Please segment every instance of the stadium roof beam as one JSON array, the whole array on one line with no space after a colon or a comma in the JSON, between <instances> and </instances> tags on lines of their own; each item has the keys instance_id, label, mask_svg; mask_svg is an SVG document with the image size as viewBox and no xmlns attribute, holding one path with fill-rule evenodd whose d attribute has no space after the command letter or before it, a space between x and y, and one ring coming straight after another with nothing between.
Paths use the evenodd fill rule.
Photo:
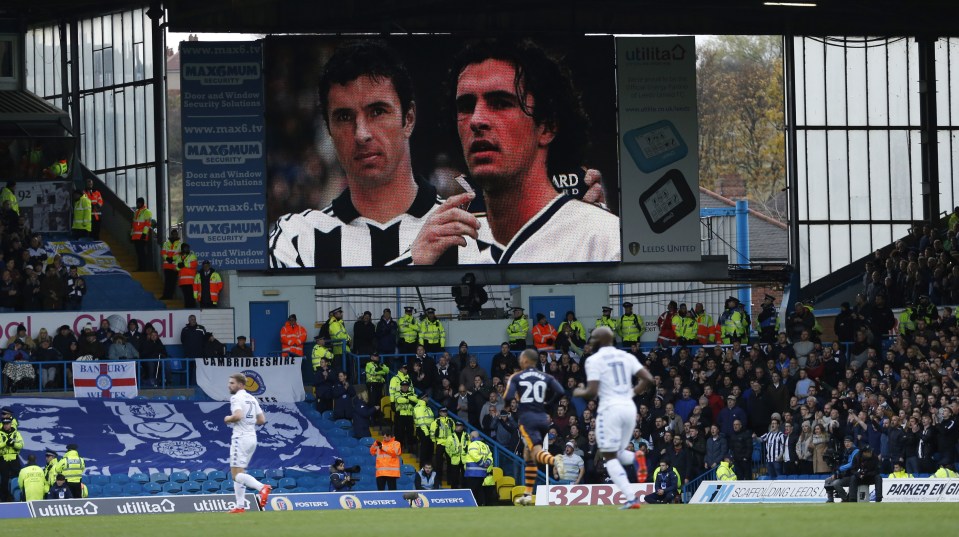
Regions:
<instances>
[{"instance_id":1,"label":"stadium roof beam","mask_svg":"<svg viewBox=\"0 0 959 537\"><path fill-rule=\"evenodd\" d=\"M613 281L633 282L708 281L741 282L741 277L731 277L727 256L703 256L700 262L649 264L623 264L599 266L595 264L571 264L551 265L546 269L530 270L530 266L519 265L507 266L467 266L445 269L437 268L419 271L404 269L378 270L360 270L316 273L316 284L318 288L392 287L403 286L458 285L467 272L473 273L482 285L607 283ZM776 278L775 273L770 273L768 281L783 281Z\"/></svg>"}]
</instances>

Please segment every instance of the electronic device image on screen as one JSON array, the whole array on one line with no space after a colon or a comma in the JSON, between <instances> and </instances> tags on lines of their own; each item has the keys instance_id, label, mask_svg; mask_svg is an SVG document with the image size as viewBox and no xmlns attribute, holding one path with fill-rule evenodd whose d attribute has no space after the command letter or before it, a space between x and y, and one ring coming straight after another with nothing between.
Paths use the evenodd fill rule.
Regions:
<instances>
[{"instance_id":1,"label":"electronic device image on screen","mask_svg":"<svg viewBox=\"0 0 959 537\"><path fill-rule=\"evenodd\" d=\"M675 126L669 120L663 120L645 126L630 130L623 135L624 144L638 168L645 173L651 173L677 161L687 156L688 148Z\"/></svg>"},{"instance_id":2,"label":"electronic device image on screen","mask_svg":"<svg viewBox=\"0 0 959 537\"><path fill-rule=\"evenodd\" d=\"M639 203L652 231L656 233L662 233L674 225L696 209L696 198L690 188L686 179L678 169L671 169L650 187L640 195Z\"/></svg>"}]
</instances>

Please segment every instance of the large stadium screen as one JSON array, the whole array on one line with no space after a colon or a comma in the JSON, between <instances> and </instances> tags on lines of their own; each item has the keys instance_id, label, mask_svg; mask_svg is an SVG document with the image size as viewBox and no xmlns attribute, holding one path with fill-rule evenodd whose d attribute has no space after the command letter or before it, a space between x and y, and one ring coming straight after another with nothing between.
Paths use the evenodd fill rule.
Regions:
<instances>
[{"instance_id":1,"label":"large stadium screen","mask_svg":"<svg viewBox=\"0 0 959 537\"><path fill-rule=\"evenodd\" d=\"M577 37L542 39L481 40L436 36L412 36L373 40L314 36L270 37L264 43L264 78L266 119L268 266L274 269L336 270L354 268L549 263L613 263L622 260L615 101L614 44L612 37Z\"/></svg>"}]
</instances>

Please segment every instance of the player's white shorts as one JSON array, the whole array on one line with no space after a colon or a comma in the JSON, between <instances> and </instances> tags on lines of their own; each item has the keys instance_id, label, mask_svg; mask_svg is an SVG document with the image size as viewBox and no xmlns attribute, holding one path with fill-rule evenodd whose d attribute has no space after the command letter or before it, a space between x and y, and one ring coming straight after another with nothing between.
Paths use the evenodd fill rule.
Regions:
<instances>
[{"instance_id":1,"label":"player's white shorts","mask_svg":"<svg viewBox=\"0 0 959 537\"><path fill-rule=\"evenodd\" d=\"M247 468L254 452L257 446L257 441L255 436L234 436L231 441L229 467Z\"/></svg>"},{"instance_id":2,"label":"player's white shorts","mask_svg":"<svg viewBox=\"0 0 959 537\"><path fill-rule=\"evenodd\" d=\"M634 404L627 405L617 405L600 409L597 414L596 435L598 448L602 452L617 452L626 448L631 439L633 431L636 426L636 408Z\"/></svg>"}]
</instances>

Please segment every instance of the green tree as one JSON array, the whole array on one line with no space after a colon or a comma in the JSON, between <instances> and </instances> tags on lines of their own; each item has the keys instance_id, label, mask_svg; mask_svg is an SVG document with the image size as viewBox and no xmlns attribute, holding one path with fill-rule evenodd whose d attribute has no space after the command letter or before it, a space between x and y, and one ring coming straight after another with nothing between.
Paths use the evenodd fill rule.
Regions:
<instances>
[{"instance_id":1,"label":"green tree","mask_svg":"<svg viewBox=\"0 0 959 537\"><path fill-rule=\"evenodd\" d=\"M701 42L697 48L697 87L699 112L701 185L714 190L719 176L734 175L744 179L748 199L774 217L784 220L786 215L772 203L773 199L785 186L785 135L782 47L781 36L722 36Z\"/></svg>"}]
</instances>

